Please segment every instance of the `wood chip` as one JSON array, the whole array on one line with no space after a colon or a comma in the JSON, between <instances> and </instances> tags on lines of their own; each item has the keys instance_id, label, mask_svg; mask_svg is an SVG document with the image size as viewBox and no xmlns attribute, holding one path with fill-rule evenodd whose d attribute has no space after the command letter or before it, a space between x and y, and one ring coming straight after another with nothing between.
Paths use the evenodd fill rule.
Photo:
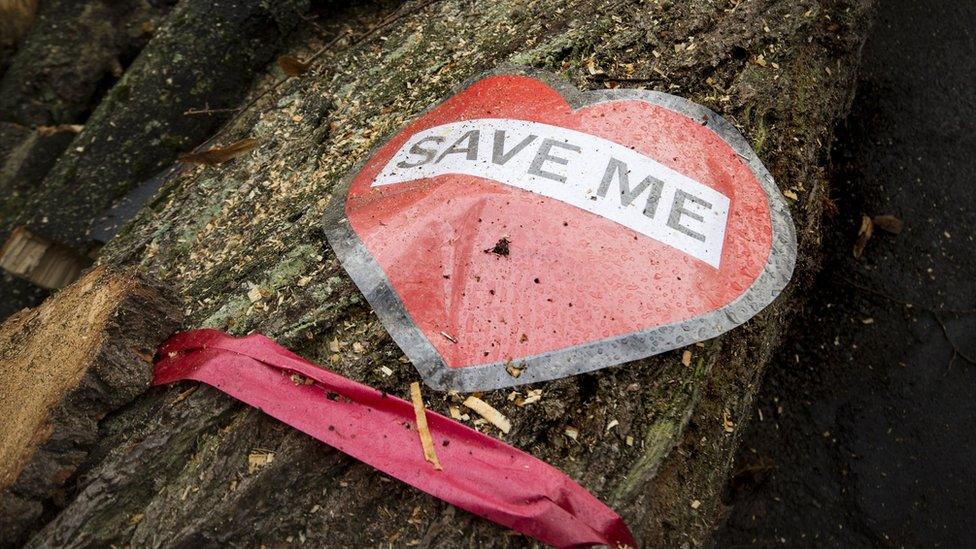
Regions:
<instances>
[{"instance_id":1,"label":"wood chip","mask_svg":"<svg viewBox=\"0 0 976 549\"><path fill-rule=\"evenodd\" d=\"M682 354L682 358L681 360L683 365L687 367L691 365L692 353L690 350L685 350Z\"/></svg>"},{"instance_id":2,"label":"wood chip","mask_svg":"<svg viewBox=\"0 0 976 549\"><path fill-rule=\"evenodd\" d=\"M575 441L578 440L579 430L575 427L571 426L567 426L564 430L564 434L571 439Z\"/></svg>"},{"instance_id":3,"label":"wood chip","mask_svg":"<svg viewBox=\"0 0 976 549\"><path fill-rule=\"evenodd\" d=\"M506 434L510 431L511 427L510 421L502 414L497 410L482 400L473 396L468 396L462 404L471 409Z\"/></svg>"},{"instance_id":4,"label":"wood chip","mask_svg":"<svg viewBox=\"0 0 976 549\"><path fill-rule=\"evenodd\" d=\"M251 138L246 138L225 147L215 147L208 150L196 153L186 153L179 156L179 161L186 163L200 163L210 165L214 165L226 162L249 152L258 146L258 140Z\"/></svg>"},{"instance_id":5,"label":"wood chip","mask_svg":"<svg viewBox=\"0 0 976 549\"><path fill-rule=\"evenodd\" d=\"M413 382L410 386L411 399L413 404L415 414L418 433L419 433L425 459L432 464L433 468L438 471L443 469L436 454L433 442L426 419L426 412L421 393L419 382Z\"/></svg>"}]
</instances>

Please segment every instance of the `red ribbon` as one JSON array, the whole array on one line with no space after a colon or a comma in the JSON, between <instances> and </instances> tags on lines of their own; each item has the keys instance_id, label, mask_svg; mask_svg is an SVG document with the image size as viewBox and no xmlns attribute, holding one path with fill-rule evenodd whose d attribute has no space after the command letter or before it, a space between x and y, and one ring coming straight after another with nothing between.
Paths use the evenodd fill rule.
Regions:
<instances>
[{"instance_id":1,"label":"red ribbon","mask_svg":"<svg viewBox=\"0 0 976 549\"><path fill-rule=\"evenodd\" d=\"M335 374L309 362L258 333L238 339L211 328L179 333L161 345L155 368L154 386L187 379L204 382L383 472L458 507L557 547L604 545L612 547L637 547L631 533L617 514L559 470L530 455L439 414L427 411L428 425L444 470L436 472L424 457L417 431L412 427L415 421L412 403ZM291 377L297 373L316 382L309 385Z\"/></svg>"}]
</instances>

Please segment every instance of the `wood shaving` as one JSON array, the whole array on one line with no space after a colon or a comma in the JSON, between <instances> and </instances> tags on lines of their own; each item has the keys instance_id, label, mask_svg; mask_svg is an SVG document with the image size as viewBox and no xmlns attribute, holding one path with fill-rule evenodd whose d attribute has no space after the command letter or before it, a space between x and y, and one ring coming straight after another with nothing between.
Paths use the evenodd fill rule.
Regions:
<instances>
[{"instance_id":1,"label":"wood shaving","mask_svg":"<svg viewBox=\"0 0 976 549\"><path fill-rule=\"evenodd\" d=\"M314 380L310 378L307 378L299 374L295 373L290 376L291 381L296 385L309 385L314 384Z\"/></svg>"},{"instance_id":2,"label":"wood shaving","mask_svg":"<svg viewBox=\"0 0 976 549\"><path fill-rule=\"evenodd\" d=\"M248 473L252 474L261 468L269 464L274 460L275 454L272 452L251 452L248 456Z\"/></svg>"},{"instance_id":3,"label":"wood shaving","mask_svg":"<svg viewBox=\"0 0 976 549\"><path fill-rule=\"evenodd\" d=\"M728 410L726 410L723 415L723 428L726 433L730 433L734 432L734 424L730 418L730 414Z\"/></svg>"},{"instance_id":4,"label":"wood shaving","mask_svg":"<svg viewBox=\"0 0 976 549\"><path fill-rule=\"evenodd\" d=\"M521 407L537 402L541 400L542 390L540 389L536 389L534 390L528 390L527 395L525 399L516 400L516 404Z\"/></svg>"},{"instance_id":5,"label":"wood shaving","mask_svg":"<svg viewBox=\"0 0 976 549\"><path fill-rule=\"evenodd\" d=\"M503 432L507 434L511 428L511 423L504 415L484 401L474 396L469 396L464 400L463 405L474 411Z\"/></svg>"},{"instance_id":6,"label":"wood shaving","mask_svg":"<svg viewBox=\"0 0 976 549\"><path fill-rule=\"evenodd\" d=\"M425 459L432 464L433 468L438 471L443 470L436 453L427 422L426 415L426 409L423 402L419 382L413 382L410 386L410 392L415 414L417 427L421 442Z\"/></svg>"}]
</instances>

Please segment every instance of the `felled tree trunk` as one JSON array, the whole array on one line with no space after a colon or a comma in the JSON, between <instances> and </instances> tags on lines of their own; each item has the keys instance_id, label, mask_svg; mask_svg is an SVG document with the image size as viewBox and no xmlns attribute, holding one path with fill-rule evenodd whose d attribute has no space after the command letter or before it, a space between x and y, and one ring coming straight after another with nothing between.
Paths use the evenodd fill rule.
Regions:
<instances>
[{"instance_id":1,"label":"felled tree trunk","mask_svg":"<svg viewBox=\"0 0 976 549\"><path fill-rule=\"evenodd\" d=\"M0 240L7 239L20 211L14 206L28 201L62 153L70 144L110 83L120 77L123 69L146 43L170 7L170 2L163 0L148 1L136 0L77 2L66 0L45 0L38 8L36 0L0 0ZM0 320L26 306L38 304L46 295L46 291L0 273Z\"/></svg>"},{"instance_id":2,"label":"felled tree trunk","mask_svg":"<svg viewBox=\"0 0 976 549\"><path fill-rule=\"evenodd\" d=\"M40 17L0 81L0 123L0 150L0 243L17 227L21 225L85 254L94 247L90 227L117 199L176 160L177 155L202 143L232 114L228 108L238 104L256 76L286 43L308 5L307 0L221 2L186 0L173 7L171 1L100 1L84 3L55 0L42 4ZM0 278L0 293L16 296L0 304L0 319L37 298L22 282ZM90 102L100 86L121 77L97 108ZM209 106L218 111L192 116L184 112ZM131 66L121 75L123 63Z\"/></svg>"},{"instance_id":3,"label":"felled tree trunk","mask_svg":"<svg viewBox=\"0 0 976 549\"><path fill-rule=\"evenodd\" d=\"M304 58L347 25L353 33L330 48L309 71L256 102L221 134L224 143L251 136L262 143L253 153L227 164L198 167L178 174L101 254L103 263L143 266L183 297L188 326L210 326L241 334L257 329L309 358L347 376L403 397L417 376L342 270L318 225L335 185L375 144L470 76L504 63L536 66L564 75L581 88L612 86L653 88L688 97L713 109L741 128L789 198L801 250L793 284L775 303L740 329L691 349L691 365L683 365L680 351L573 378L541 384L542 401L519 409L499 390L481 396L511 419L511 433L484 430L559 467L618 511L645 546L703 544L721 514L720 492L759 378L782 334L791 309L816 268L821 214L826 197L824 171L833 128L849 106L859 48L865 34L870 0L777 1L769 0L659 2L579 0L473 2L444 0L401 7L401 16L381 32L355 39L399 8L385 4L336 9L321 23L326 35L290 52ZM406 545L524 545L528 540L401 484L213 390L182 385L153 390L102 420L100 441L69 484L74 488L50 521L31 538L31 545L164 545L309 543L315 546ZM444 414L455 397L427 392L430 407ZM248 466L248 455L274 453L262 466ZM564 435L568 425L579 430L575 440Z\"/></svg>"}]
</instances>

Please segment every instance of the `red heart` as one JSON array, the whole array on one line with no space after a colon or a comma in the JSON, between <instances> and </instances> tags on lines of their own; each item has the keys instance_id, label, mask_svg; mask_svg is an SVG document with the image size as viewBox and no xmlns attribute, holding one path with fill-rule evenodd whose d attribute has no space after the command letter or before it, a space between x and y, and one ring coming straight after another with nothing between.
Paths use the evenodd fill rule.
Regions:
<instances>
[{"instance_id":1,"label":"red heart","mask_svg":"<svg viewBox=\"0 0 976 549\"><path fill-rule=\"evenodd\" d=\"M683 322L729 307L759 279L773 247L773 228L767 189L740 154L703 120L641 98L604 100L575 109L553 85L526 74L497 74L482 78L414 121L379 148L350 181L344 211L353 233L381 270L417 330L424 335L449 369L513 362ZM459 121L486 118L524 120L576 130L624 145L727 196L730 202L723 249L718 268L611 220L561 201L485 178L451 173L390 186L371 186L383 168L412 135L429 128ZM490 252L502 238L509 242L508 256ZM689 333L685 344L718 334ZM544 380L560 374L527 377ZM389 327L392 319L379 315Z\"/></svg>"}]
</instances>

